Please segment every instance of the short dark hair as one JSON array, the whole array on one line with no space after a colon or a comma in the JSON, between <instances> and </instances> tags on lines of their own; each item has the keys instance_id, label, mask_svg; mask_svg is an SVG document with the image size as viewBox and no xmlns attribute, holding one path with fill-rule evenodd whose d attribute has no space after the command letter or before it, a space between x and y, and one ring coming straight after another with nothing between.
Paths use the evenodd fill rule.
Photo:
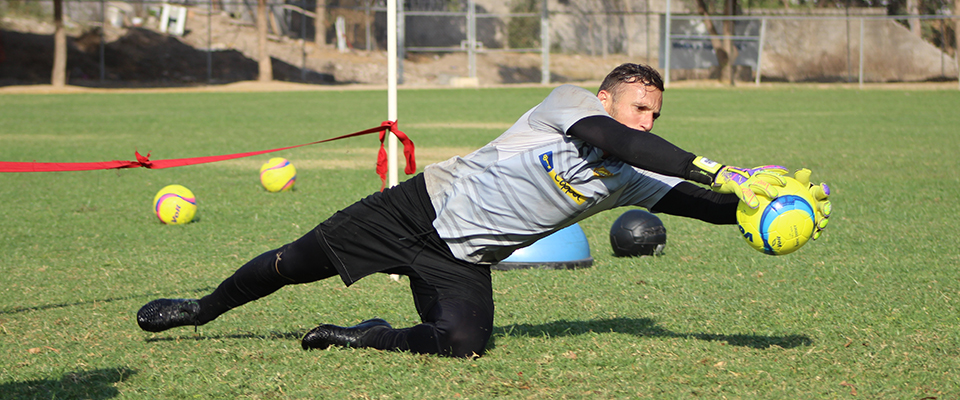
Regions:
<instances>
[{"instance_id":1,"label":"short dark hair","mask_svg":"<svg viewBox=\"0 0 960 400\"><path fill-rule=\"evenodd\" d=\"M639 82L646 86L653 86L662 92L665 90L662 78L657 70L647 65L628 63L624 63L612 70L604 79L599 88L600 91L606 91L616 96L620 85L626 83L635 83Z\"/></svg>"}]
</instances>

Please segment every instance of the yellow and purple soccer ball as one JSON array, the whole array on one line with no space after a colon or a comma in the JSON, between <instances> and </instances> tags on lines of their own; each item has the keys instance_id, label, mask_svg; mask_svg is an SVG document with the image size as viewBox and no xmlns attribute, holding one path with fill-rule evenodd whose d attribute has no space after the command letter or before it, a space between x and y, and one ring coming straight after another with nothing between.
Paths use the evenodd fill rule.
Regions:
<instances>
[{"instance_id":1,"label":"yellow and purple soccer ball","mask_svg":"<svg viewBox=\"0 0 960 400\"><path fill-rule=\"evenodd\" d=\"M196 199L192 191L181 185L174 184L162 188L156 195L153 202L156 215L161 222L165 224L176 225L190 223L193 219L197 211Z\"/></svg>"},{"instance_id":2,"label":"yellow and purple soccer ball","mask_svg":"<svg viewBox=\"0 0 960 400\"><path fill-rule=\"evenodd\" d=\"M285 158L276 157L271 159L261 166L260 171L260 180L265 189L270 192L280 192L289 190L293 187L296 180L296 168Z\"/></svg>"},{"instance_id":3,"label":"yellow and purple soccer ball","mask_svg":"<svg viewBox=\"0 0 960 400\"><path fill-rule=\"evenodd\" d=\"M756 196L760 201L759 207L755 209L750 208L742 202L738 206L736 216L741 234L750 246L759 251L769 255L783 255L791 253L803 246L811 237L814 231L816 203L808 188L795 179L785 176L786 185L778 190L780 196L772 200L762 195Z\"/></svg>"}]
</instances>

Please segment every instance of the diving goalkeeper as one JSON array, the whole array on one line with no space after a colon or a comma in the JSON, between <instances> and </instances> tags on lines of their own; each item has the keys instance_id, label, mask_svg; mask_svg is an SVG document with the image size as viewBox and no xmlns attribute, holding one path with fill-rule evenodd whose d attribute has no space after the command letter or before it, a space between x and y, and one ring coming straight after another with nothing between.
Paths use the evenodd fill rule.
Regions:
<instances>
[{"instance_id":1,"label":"diving goalkeeper","mask_svg":"<svg viewBox=\"0 0 960 400\"><path fill-rule=\"evenodd\" d=\"M622 206L640 206L657 212L693 218L715 224L733 224L739 201L757 207L757 192L774 199L787 171L778 165L746 169L723 165L684 150L650 132L661 111L664 87L660 75L650 66L623 63L607 75L596 94L570 84L557 87L499 137L471 154L427 166L424 172L389 189L371 195L338 212L295 241L255 257L222 282L213 292L199 299L157 299L141 307L136 318L141 329L155 333L179 326L204 325L230 310L273 293L286 285L306 283L337 276L348 286L374 272L407 275L420 324L398 329L378 317L350 327L321 324L301 338L304 350L331 346L360 347L456 357L482 356L494 326L491 266L508 257L513 251L601 211ZM826 225L829 200L821 195L818 206L815 238Z\"/></svg>"}]
</instances>

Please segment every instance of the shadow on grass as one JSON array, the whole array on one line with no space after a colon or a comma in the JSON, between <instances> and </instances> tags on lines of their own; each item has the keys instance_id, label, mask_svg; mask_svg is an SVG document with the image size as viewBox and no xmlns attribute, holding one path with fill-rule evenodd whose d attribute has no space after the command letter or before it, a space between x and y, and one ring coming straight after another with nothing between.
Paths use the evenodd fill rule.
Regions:
<instances>
[{"instance_id":1,"label":"shadow on grass","mask_svg":"<svg viewBox=\"0 0 960 400\"><path fill-rule=\"evenodd\" d=\"M40 379L28 381L4 383L0 384L0 397L12 399L54 398L73 399L107 399L116 397L121 393L113 384L127 380L138 371L125 367L88 370L84 370L67 373L58 379Z\"/></svg>"},{"instance_id":2,"label":"shadow on grass","mask_svg":"<svg viewBox=\"0 0 960 400\"><path fill-rule=\"evenodd\" d=\"M26 312L37 311L59 308L64 308L87 305L105 303L142 298L150 298L151 300L159 295L154 292L149 293L136 294L111 298L59 303L30 306L13 306L12 308L0 310L0 315L9 314L14 314ZM179 294L188 294L203 293L211 291L216 288L213 286L207 286L207 287L178 291Z\"/></svg>"},{"instance_id":3,"label":"shadow on grass","mask_svg":"<svg viewBox=\"0 0 960 400\"><path fill-rule=\"evenodd\" d=\"M585 334L591 332L613 332L631 334L644 337L683 338L692 338L707 341L718 341L725 342L730 345L764 349L774 346L789 348L812 345L813 340L805 335L770 336L737 334L688 333L674 332L658 326L654 320L647 318L614 318L608 319L585 321L573 321L561 320L548 323L535 325L529 324L515 324L496 328L493 337L515 336L540 337L571 336Z\"/></svg>"},{"instance_id":4,"label":"shadow on grass","mask_svg":"<svg viewBox=\"0 0 960 400\"><path fill-rule=\"evenodd\" d=\"M487 348L494 348L496 338L509 336L522 337L553 337L582 335L592 332L612 332L630 334L643 337L676 338L690 338L699 340L724 342L730 345L762 349L766 349L775 346L783 348L792 348L812 345L814 341L805 335L766 336L760 335L673 332L656 325L654 320L647 318L614 318L610 319L583 321L575 321L561 320L543 324L515 324L495 328ZM145 342L176 342L188 340L198 341L231 339L238 340L300 340L306 332L283 332L273 331L265 333L243 333L212 335L204 335L200 332L185 331L180 334L168 334L168 336L147 338Z\"/></svg>"},{"instance_id":5,"label":"shadow on grass","mask_svg":"<svg viewBox=\"0 0 960 400\"><path fill-rule=\"evenodd\" d=\"M298 341L304 336L306 332L278 332L275 331L266 333L243 333L216 335L208 336L201 333L191 333L189 336L185 335L181 335L149 338L144 341L149 342L174 342L186 340L193 340L197 341L208 340L237 339L249 339L272 340L282 339L285 340L292 340L294 339Z\"/></svg>"}]
</instances>

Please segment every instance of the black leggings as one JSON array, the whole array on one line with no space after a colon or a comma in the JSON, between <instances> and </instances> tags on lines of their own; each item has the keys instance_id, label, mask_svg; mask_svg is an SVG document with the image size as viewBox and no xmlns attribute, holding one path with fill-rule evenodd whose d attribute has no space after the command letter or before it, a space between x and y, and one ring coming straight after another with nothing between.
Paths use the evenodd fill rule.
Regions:
<instances>
[{"instance_id":1,"label":"black leggings","mask_svg":"<svg viewBox=\"0 0 960 400\"><path fill-rule=\"evenodd\" d=\"M494 309L492 300L474 290L464 290L457 292L452 292L428 283L420 274L411 268L404 267L386 271L406 276L410 279L410 286L416 308L422 323L411 328L374 331L371 337L365 337L362 346L385 350L406 350L420 354L437 354L453 357L474 357L483 355L492 332L494 317Z\"/></svg>"},{"instance_id":2,"label":"black leggings","mask_svg":"<svg viewBox=\"0 0 960 400\"><path fill-rule=\"evenodd\" d=\"M222 282L214 292L200 299L201 312L200 323L209 322L229 310L271 294L287 284L309 283L337 275L337 271L323 251L316 237L318 233L314 230L294 242L277 249L265 252L246 263L231 276Z\"/></svg>"},{"instance_id":3,"label":"black leggings","mask_svg":"<svg viewBox=\"0 0 960 400\"><path fill-rule=\"evenodd\" d=\"M482 355L493 328L493 302L483 291L469 290L462 291L463 295L456 295L457 291L441 290L429 283L411 267L398 267L385 272L400 274L409 277L414 301L422 323L406 329L380 330L372 337L364 338L363 346L384 350L400 350L423 354L436 354L455 357L470 357ZM285 285L306 283L337 276L337 271L319 244L319 230L315 229L299 239L278 249L265 252L246 263L231 276L222 282L214 292L200 299L201 312L200 322L205 323L232 309L275 292ZM458 286L451 282L452 287Z\"/></svg>"}]
</instances>

